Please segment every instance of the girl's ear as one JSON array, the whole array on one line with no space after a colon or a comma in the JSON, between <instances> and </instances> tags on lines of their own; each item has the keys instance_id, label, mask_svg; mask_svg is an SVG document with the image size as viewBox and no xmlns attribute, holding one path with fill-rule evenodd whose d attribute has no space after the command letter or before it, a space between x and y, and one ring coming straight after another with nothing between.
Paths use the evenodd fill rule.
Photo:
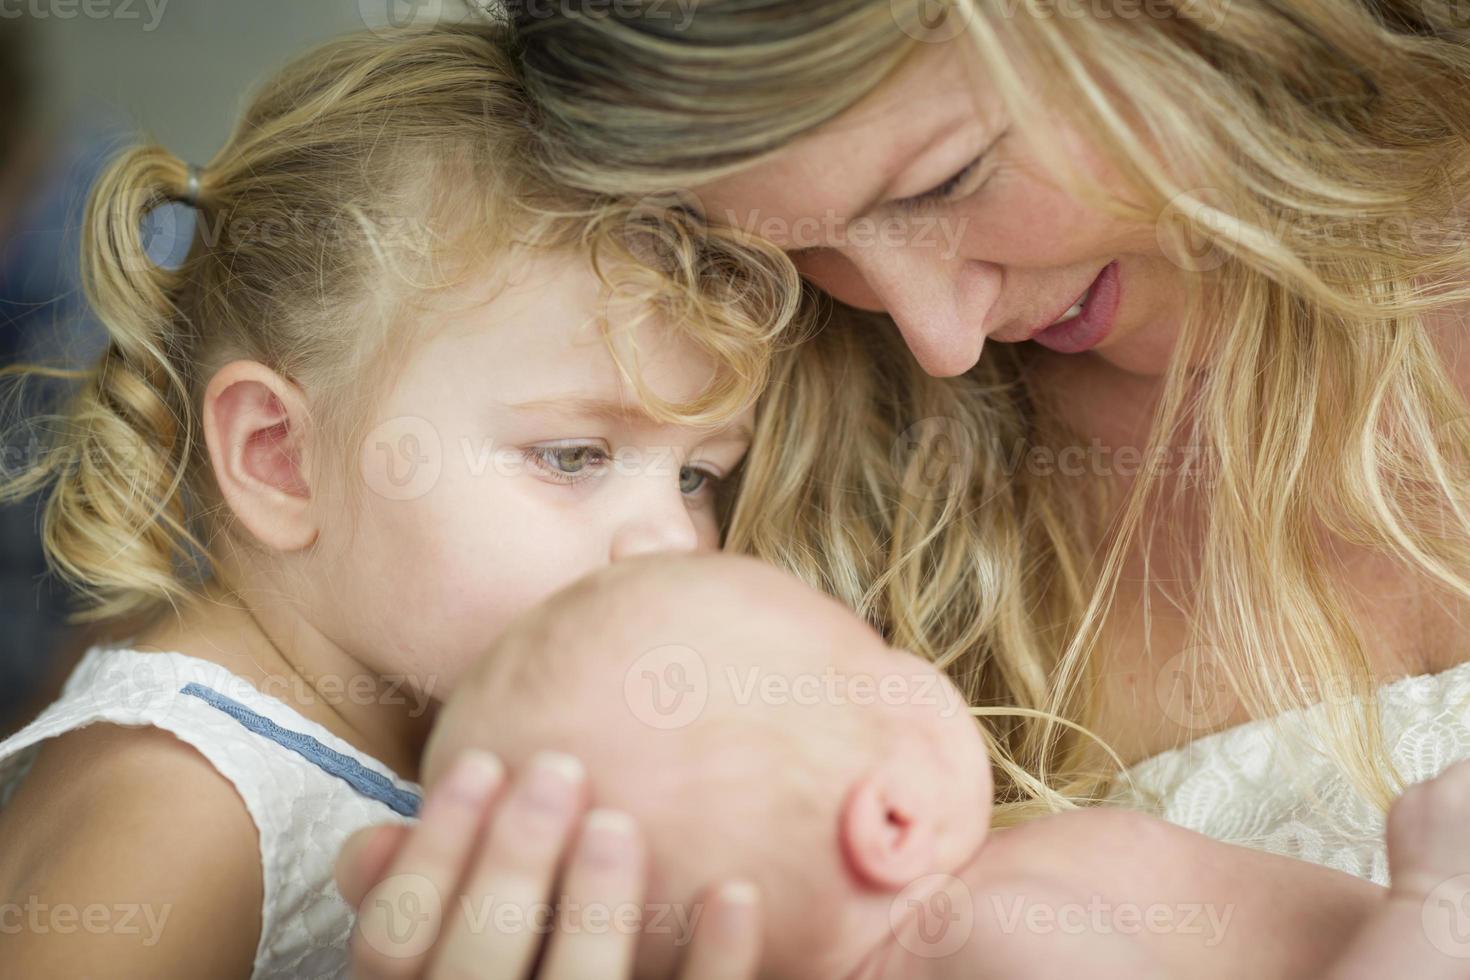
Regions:
<instances>
[{"instance_id":1,"label":"girl's ear","mask_svg":"<svg viewBox=\"0 0 1470 980\"><path fill-rule=\"evenodd\" d=\"M889 890L898 890L935 869L937 812L932 787L924 785L932 771L924 767L904 767L890 760L865 774L850 790L839 817L842 852L852 873L866 884Z\"/></svg>"},{"instance_id":2,"label":"girl's ear","mask_svg":"<svg viewBox=\"0 0 1470 980\"><path fill-rule=\"evenodd\" d=\"M203 431L213 471L222 495L237 520L261 543L280 552L302 550L316 540L318 530L305 468L306 429L309 422L306 401L299 388L259 362L242 360L229 363L212 377L203 398Z\"/></svg>"}]
</instances>

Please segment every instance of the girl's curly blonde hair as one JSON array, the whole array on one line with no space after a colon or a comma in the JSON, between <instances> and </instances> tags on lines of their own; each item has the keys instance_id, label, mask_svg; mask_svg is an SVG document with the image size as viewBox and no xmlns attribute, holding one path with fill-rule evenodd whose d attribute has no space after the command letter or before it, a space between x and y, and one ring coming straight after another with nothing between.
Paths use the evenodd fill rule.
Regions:
<instances>
[{"instance_id":1,"label":"girl's curly blonde hair","mask_svg":"<svg viewBox=\"0 0 1470 980\"><path fill-rule=\"evenodd\" d=\"M50 564L86 597L79 619L138 622L197 597L202 582L220 573L222 549L250 546L230 539L200 431L201 393L218 367L239 358L257 360L303 388L329 466L348 474L371 416L363 407L387 390L417 337L420 301L524 247L577 249L590 257L608 289L643 301L642 308L713 356L717 369L707 388L688 405L654 405L665 417L703 424L730 416L758 395L796 310L797 282L774 251L691 227L682 211L598 206L545 180L530 152L531 115L500 27L476 26L353 36L325 44L285 68L256 95L223 148L197 172L160 145L142 144L120 152L92 189L84 219L83 270L86 294L109 339L99 361L82 369L30 364L8 369L13 380L56 378L71 382L64 406L32 423L47 433L47 448L0 487L10 499L45 489L44 542ZM171 219L194 239L179 267L163 268L148 255L148 227ZM637 360L623 365L637 383Z\"/></svg>"}]
</instances>

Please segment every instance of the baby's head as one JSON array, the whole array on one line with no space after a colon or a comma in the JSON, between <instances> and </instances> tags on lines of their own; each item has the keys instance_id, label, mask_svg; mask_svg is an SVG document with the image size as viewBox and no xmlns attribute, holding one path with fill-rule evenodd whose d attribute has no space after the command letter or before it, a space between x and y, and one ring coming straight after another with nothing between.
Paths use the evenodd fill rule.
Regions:
<instances>
[{"instance_id":1,"label":"baby's head","mask_svg":"<svg viewBox=\"0 0 1470 980\"><path fill-rule=\"evenodd\" d=\"M148 615L188 604L213 577L223 599L244 601L276 634L346 652L341 669L399 675L436 696L450 688L459 665L517 613L593 568L642 552L717 547L716 485L737 467L750 440L752 403L797 296L795 274L783 260L760 276L760 259L724 232L681 233L678 210L592 202L549 183L536 169L534 114L518 84L510 40L493 24L341 39L308 54L264 86L223 148L197 172L161 146L139 146L121 153L92 190L83 255L90 297L111 342L62 418L53 423L57 445L10 491L22 492L54 479L45 536L56 565L95 599L98 617ZM170 225L193 245L173 268L153 261Z\"/></svg>"},{"instance_id":2,"label":"baby's head","mask_svg":"<svg viewBox=\"0 0 1470 980\"><path fill-rule=\"evenodd\" d=\"M639 820L650 854L649 904L689 909L704 888L735 877L761 888L767 934L762 976L814 977L842 972L881 939L895 895L927 874L954 871L977 850L987 829L992 783L984 743L957 690L929 663L893 649L843 606L763 563L730 556L701 556L628 562L576 584L513 625L464 677L437 724L423 763L431 787L463 747L488 748L514 768L543 748L570 752L587 764L593 803L627 811ZM644 923L639 972L662 976L679 939Z\"/></svg>"}]
</instances>

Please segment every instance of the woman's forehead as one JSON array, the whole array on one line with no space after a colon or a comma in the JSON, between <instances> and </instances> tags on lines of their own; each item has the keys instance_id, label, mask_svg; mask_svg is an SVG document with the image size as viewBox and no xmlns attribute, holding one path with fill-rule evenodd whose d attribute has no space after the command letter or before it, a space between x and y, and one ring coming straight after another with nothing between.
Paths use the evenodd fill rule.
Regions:
<instances>
[{"instance_id":1,"label":"woman's forehead","mask_svg":"<svg viewBox=\"0 0 1470 980\"><path fill-rule=\"evenodd\" d=\"M830 212L839 217L854 217L884 198L911 163L937 145L956 138L977 142L985 124L973 54L960 42L921 46L889 79L850 108L752 167L697 187L693 194L708 221L752 230L781 244L781 235L761 232L761 221L789 222Z\"/></svg>"}]
</instances>

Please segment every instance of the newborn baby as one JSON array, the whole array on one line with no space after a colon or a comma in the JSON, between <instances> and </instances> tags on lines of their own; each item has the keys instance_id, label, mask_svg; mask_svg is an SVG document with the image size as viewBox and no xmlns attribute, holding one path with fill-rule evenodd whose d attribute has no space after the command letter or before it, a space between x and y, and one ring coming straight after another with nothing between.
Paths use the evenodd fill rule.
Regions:
<instances>
[{"instance_id":1,"label":"newborn baby","mask_svg":"<svg viewBox=\"0 0 1470 980\"><path fill-rule=\"evenodd\" d=\"M447 703L426 754L425 783L433 783L463 747L488 748L514 770L542 748L569 752L586 763L593 802L633 814L650 848L649 906L689 905L708 884L738 877L761 888L766 933L761 977L807 979L860 977L1319 977L1343 945L1383 903L1383 890L1339 872L1210 840L1144 815L1109 809L1080 810L990 833L992 783L985 744L957 689L927 662L895 650L839 603L754 560L717 555L623 563L569 588L505 633ZM638 976L669 976L679 936L645 925L637 956Z\"/></svg>"}]
</instances>

